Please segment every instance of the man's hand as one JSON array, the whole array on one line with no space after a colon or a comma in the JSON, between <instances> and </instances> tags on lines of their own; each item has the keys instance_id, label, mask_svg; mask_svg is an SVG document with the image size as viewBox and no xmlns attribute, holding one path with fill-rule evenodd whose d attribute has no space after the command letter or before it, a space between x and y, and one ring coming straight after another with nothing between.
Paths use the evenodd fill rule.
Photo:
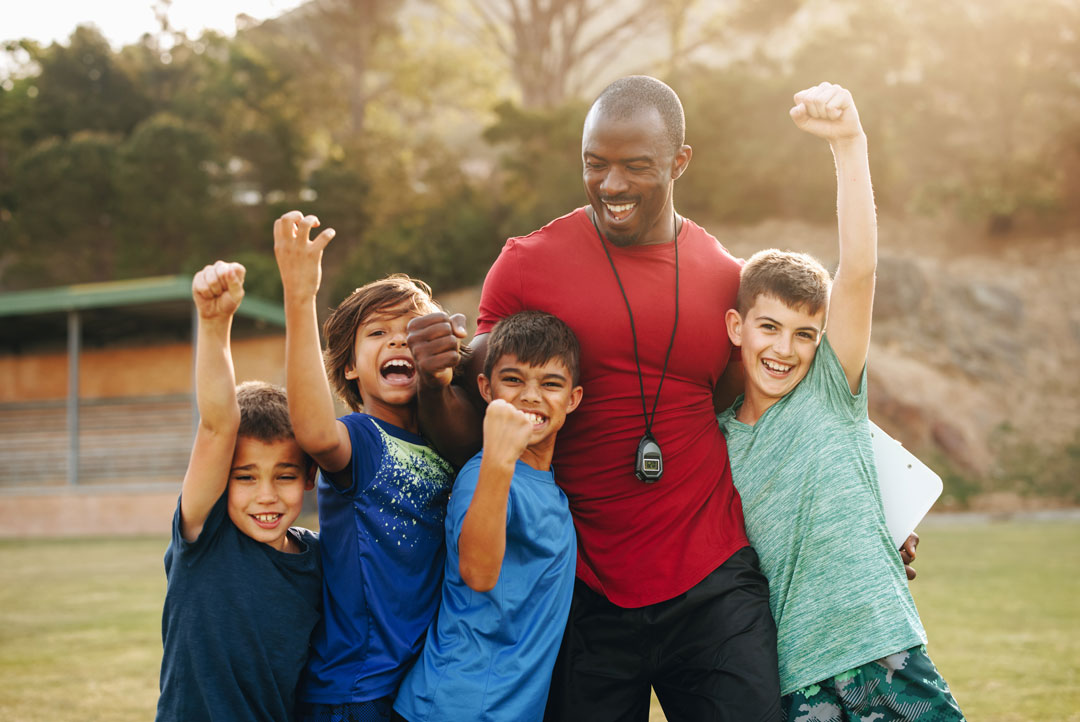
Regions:
<instances>
[{"instance_id":1,"label":"man's hand","mask_svg":"<svg viewBox=\"0 0 1080 722\"><path fill-rule=\"evenodd\" d=\"M321 283L321 263L323 251L336 234L333 228L324 229L314 240L309 240L310 230L321 224L315 215L304 215L294 210L285 214L275 221L273 229L275 256L281 276L286 298L301 299L314 299Z\"/></svg>"},{"instance_id":2,"label":"man's hand","mask_svg":"<svg viewBox=\"0 0 1080 722\"><path fill-rule=\"evenodd\" d=\"M824 82L819 85L799 92L794 95L794 105L789 112L792 119L800 129L833 143L856 138L864 134L855 105L850 92L839 85Z\"/></svg>"},{"instance_id":3,"label":"man's hand","mask_svg":"<svg viewBox=\"0 0 1080 722\"><path fill-rule=\"evenodd\" d=\"M532 430L532 425L525 413L519 410L507 401L500 399L493 399L487 408L483 426L485 460L490 456L492 461L515 464L527 447Z\"/></svg>"},{"instance_id":4,"label":"man's hand","mask_svg":"<svg viewBox=\"0 0 1080 722\"><path fill-rule=\"evenodd\" d=\"M192 296L201 319L229 318L235 313L244 295L243 284L246 270L240 263L231 263L219 260L213 264L206 266L194 276L192 284Z\"/></svg>"},{"instance_id":5,"label":"man's hand","mask_svg":"<svg viewBox=\"0 0 1080 722\"><path fill-rule=\"evenodd\" d=\"M900 554L904 564L907 577L909 581L916 579L917 574L916 570L909 565L916 559L916 551L919 541L918 535L912 532L904 543L900 548Z\"/></svg>"},{"instance_id":6,"label":"man's hand","mask_svg":"<svg viewBox=\"0 0 1080 722\"><path fill-rule=\"evenodd\" d=\"M448 386L452 380L454 370L462 358L459 342L466 336L465 317L461 314L449 315L443 312L436 312L410 320L407 329L407 343L414 360L421 385L428 388L436 388Z\"/></svg>"}]
</instances>

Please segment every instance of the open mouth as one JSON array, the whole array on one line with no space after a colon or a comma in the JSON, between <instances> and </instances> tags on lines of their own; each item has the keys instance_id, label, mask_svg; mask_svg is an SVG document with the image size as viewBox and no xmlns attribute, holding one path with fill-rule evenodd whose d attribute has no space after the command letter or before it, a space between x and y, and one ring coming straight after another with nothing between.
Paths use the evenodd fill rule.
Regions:
<instances>
[{"instance_id":1,"label":"open mouth","mask_svg":"<svg viewBox=\"0 0 1080 722\"><path fill-rule=\"evenodd\" d=\"M282 518L283 514L279 513L262 513L250 515L259 526L266 528L273 528L278 522Z\"/></svg>"},{"instance_id":2,"label":"open mouth","mask_svg":"<svg viewBox=\"0 0 1080 722\"><path fill-rule=\"evenodd\" d=\"M383 378L392 383L399 384L409 383L413 378L415 374L415 369L411 360L403 358L395 358L385 362L380 369L380 373Z\"/></svg>"},{"instance_id":3,"label":"open mouth","mask_svg":"<svg viewBox=\"0 0 1080 722\"><path fill-rule=\"evenodd\" d=\"M609 217L616 222L621 222L627 219L635 210L637 203L635 202L618 203L618 204L605 201L603 203Z\"/></svg>"},{"instance_id":4,"label":"open mouth","mask_svg":"<svg viewBox=\"0 0 1080 722\"><path fill-rule=\"evenodd\" d=\"M791 364L784 364L763 358L762 363L763 367L774 376L782 376L788 374L795 366Z\"/></svg>"},{"instance_id":5,"label":"open mouth","mask_svg":"<svg viewBox=\"0 0 1080 722\"><path fill-rule=\"evenodd\" d=\"M526 416L534 427L541 426L547 421L547 417L535 412L523 411Z\"/></svg>"}]
</instances>

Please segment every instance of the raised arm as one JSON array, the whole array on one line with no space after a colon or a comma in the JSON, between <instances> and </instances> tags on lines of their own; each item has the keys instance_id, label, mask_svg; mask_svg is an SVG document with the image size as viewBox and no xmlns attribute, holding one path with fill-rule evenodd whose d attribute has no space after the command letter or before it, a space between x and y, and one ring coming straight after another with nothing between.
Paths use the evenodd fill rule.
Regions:
<instances>
[{"instance_id":1,"label":"raised arm","mask_svg":"<svg viewBox=\"0 0 1080 722\"><path fill-rule=\"evenodd\" d=\"M466 357L460 352L460 339L465 336L464 319L460 314L452 316L439 312L414 319L409 323L407 341L418 372L417 398L420 427L442 456L458 469L480 448L484 402L477 389L476 379L482 371L487 349L487 334L478 335L473 339ZM458 379L452 380L453 373L459 364Z\"/></svg>"},{"instance_id":2,"label":"raised arm","mask_svg":"<svg viewBox=\"0 0 1080 722\"><path fill-rule=\"evenodd\" d=\"M868 161L867 140L850 92L838 85L824 83L796 94L790 114L798 128L829 141L835 161L837 178L837 202L839 241L839 265L833 281L826 327L829 340L841 363L853 393L857 391L869 348L877 256L877 224Z\"/></svg>"},{"instance_id":3,"label":"raised arm","mask_svg":"<svg viewBox=\"0 0 1080 722\"><path fill-rule=\"evenodd\" d=\"M290 211L274 222L274 250L283 285L286 320L286 383L290 417L297 442L331 478L338 487L348 486L348 474L336 473L346 470L351 460L351 442L347 429L336 417L332 394L322 361L316 306L316 297L321 281L321 262L323 251L336 233L333 229L325 229L313 240L309 240L310 230L319 225L318 219L311 215L305 216L298 211Z\"/></svg>"},{"instance_id":4,"label":"raised arm","mask_svg":"<svg viewBox=\"0 0 1080 722\"><path fill-rule=\"evenodd\" d=\"M198 316L195 369L197 405L200 417L186 474L183 481L180 505L182 537L189 542L197 539L213 506L223 493L228 482L240 418L235 389L235 377L230 348L230 334L233 317L244 295L243 284L245 269L241 264L218 261L198 272L193 278L192 293Z\"/></svg>"},{"instance_id":5,"label":"raised arm","mask_svg":"<svg viewBox=\"0 0 1080 722\"><path fill-rule=\"evenodd\" d=\"M465 583L474 590L484 592L494 588L498 580L505 551L508 495L517 461L528 445L532 426L525 414L504 400L495 399L488 405L483 422L484 453L481 462L477 484L459 535L459 570Z\"/></svg>"}]
</instances>

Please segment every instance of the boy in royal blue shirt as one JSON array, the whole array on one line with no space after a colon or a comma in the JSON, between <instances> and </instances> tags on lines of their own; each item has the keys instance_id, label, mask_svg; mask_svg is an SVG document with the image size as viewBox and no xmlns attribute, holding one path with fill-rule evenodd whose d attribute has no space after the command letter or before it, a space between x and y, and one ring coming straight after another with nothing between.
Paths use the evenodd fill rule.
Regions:
<instances>
[{"instance_id":1,"label":"boy in royal blue shirt","mask_svg":"<svg viewBox=\"0 0 1080 722\"><path fill-rule=\"evenodd\" d=\"M313 635L310 659L299 690L299 718L307 722L389 719L394 692L420 649L438 605L445 548L443 526L453 471L419 435L415 398L416 376L405 333L408 320L436 309L427 284L404 276L393 276L355 289L325 322L326 350L321 356L314 299L321 279L321 254L334 235L331 228L308 240L317 218L292 211L274 223L275 252L284 288L286 319L286 360L289 409L298 442L316 461L321 471L318 484L320 533L324 579L324 617ZM354 412L336 420L330 383Z\"/></svg>"},{"instance_id":2,"label":"boy in royal blue shirt","mask_svg":"<svg viewBox=\"0 0 1080 722\"><path fill-rule=\"evenodd\" d=\"M458 721L522 722L542 719L552 671L569 610L575 576L576 540L567 498L555 482L551 463L556 435L566 417L580 403L579 348L573 332L554 315L527 310L501 320L492 331L484 372L478 379L481 395L489 402L484 419L484 448L463 467L455 482L446 519L447 557L441 604L436 624L430 628L422 655L403 682L394 707L395 717L409 722Z\"/></svg>"},{"instance_id":3,"label":"boy in royal blue shirt","mask_svg":"<svg viewBox=\"0 0 1080 722\"><path fill-rule=\"evenodd\" d=\"M301 511L304 492L313 486L315 466L293 437L283 390L261 382L248 382L236 388L229 341L232 320L243 296L244 267L220 261L201 270L193 279L193 296L199 318L196 354L196 393L200 419L173 524L172 541L164 557L168 583L162 623L164 649L156 720L160 722L196 722L218 720L261 722L293 720L296 685L306 660L311 632L318 620L322 586L316 535L305 529L289 527Z\"/></svg>"}]
</instances>

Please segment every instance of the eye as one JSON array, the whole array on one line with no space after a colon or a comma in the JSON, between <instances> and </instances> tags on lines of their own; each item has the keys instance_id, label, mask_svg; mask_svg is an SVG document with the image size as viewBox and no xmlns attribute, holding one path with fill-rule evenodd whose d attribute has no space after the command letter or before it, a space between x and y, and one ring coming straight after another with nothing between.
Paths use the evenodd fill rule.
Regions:
<instances>
[{"instance_id":1,"label":"eye","mask_svg":"<svg viewBox=\"0 0 1080 722\"><path fill-rule=\"evenodd\" d=\"M800 331L797 335L805 339L812 341L816 338L814 334L810 332L804 331Z\"/></svg>"},{"instance_id":2,"label":"eye","mask_svg":"<svg viewBox=\"0 0 1080 722\"><path fill-rule=\"evenodd\" d=\"M376 329L369 332L368 335L370 337L385 335L385 331L382 329Z\"/></svg>"},{"instance_id":3,"label":"eye","mask_svg":"<svg viewBox=\"0 0 1080 722\"><path fill-rule=\"evenodd\" d=\"M511 375L507 375L500 378L502 382L511 384L516 383L521 383L521 379L519 377Z\"/></svg>"},{"instance_id":4,"label":"eye","mask_svg":"<svg viewBox=\"0 0 1080 722\"><path fill-rule=\"evenodd\" d=\"M769 331L774 331L778 328L772 323L765 322L765 323L760 324L760 328Z\"/></svg>"},{"instance_id":5,"label":"eye","mask_svg":"<svg viewBox=\"0 0 1080 722\"><path fill-rule=\"evenodd\" d=\"M245 473L238 473L233 475L233 480L243 483L252 483L255 479L253 475Z\"/></svg>"},{"instance_id":6,"label":"eye","mask_svg":"<svg viewBox=\"0 0 1080 722\"><path fill-rule=\"evenodd\" d=\"M590 170L598 170L603 168L604 164L599 162L593 161L585 161L585 167Z\"/></svg>"},{"instance_id":7,"label":"eye","mask_svg":"<svg viewBox=\"0 0 1080 722\"><path fill-rule=\"evenodd\" d=\"M632 165L628 166L628 170L635 173L640 172L644 172L650 169L646 166L642 166Z\"/></svg>"},{"instance_id":8,"label":"eye","mask_svg":"<svg viewBox=\"0 0 1080 722\"><path fill-rule=\"evenodd\" d=\"M553 389L560 389L564 388L564 384L562 382L554 381L549 381L544 383L545 387Z\"/></svg>"}]
</instances>

